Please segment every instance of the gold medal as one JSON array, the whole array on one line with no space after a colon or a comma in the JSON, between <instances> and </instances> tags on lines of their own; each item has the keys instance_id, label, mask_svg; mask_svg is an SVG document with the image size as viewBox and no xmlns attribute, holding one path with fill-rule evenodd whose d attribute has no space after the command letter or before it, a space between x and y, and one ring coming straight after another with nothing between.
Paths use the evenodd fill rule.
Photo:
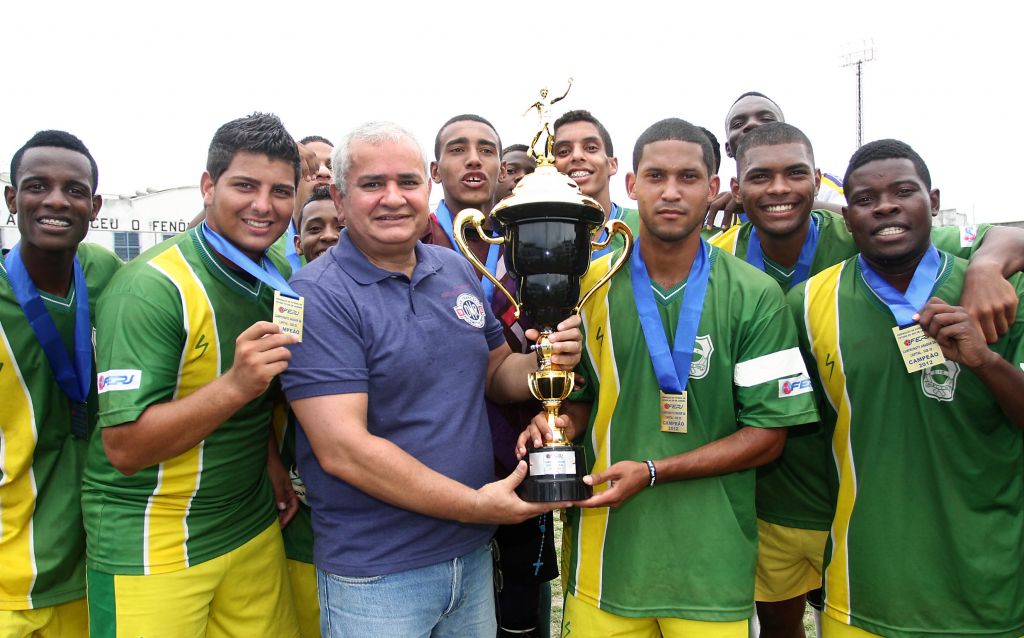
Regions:
<instances>
[{"instance_id":1,"label":"gold medal","mask_svg":"<svg viewBox=\"0 0 1024 638\"><path fill-rule=\"evenodd\" d=\"M903 328L897 326L893 328L893 333L908 373L911 373L937 365L946 361L939 345L935 340L925 333L920 325L916 324Z\"/></svg>"},{"instance_id":2,"label":"gold medal","mask_svg":"<svg viewBox=\"0 0 1024 638\"><path fill-rule=\"evenodd\" d=\"M687 392L677 393L667 393L660 390L660 429L662 432L677 433L687 433Z\"/></svg>"},{"instance_id":3,"label":"gold medal","mask_svg":"<svg viewBox=\"0 0 1024 638\"><path fill-rule=\"evenodd\" d=\"M304 303L303 297L295 298L282 295L275 289L273 303L273 315L272 322L279 326L282 332L297 335L298 341L302 342Z\"/></svg>"}]
</instances>

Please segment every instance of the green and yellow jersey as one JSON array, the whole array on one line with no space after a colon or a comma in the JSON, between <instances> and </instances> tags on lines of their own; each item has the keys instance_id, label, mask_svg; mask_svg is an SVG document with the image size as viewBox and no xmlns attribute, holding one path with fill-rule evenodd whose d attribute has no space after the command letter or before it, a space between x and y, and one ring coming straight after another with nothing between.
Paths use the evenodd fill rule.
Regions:
<instances>
[{"instance_id":1,"label":"green and yellow jersey","mask_svg":"<svg viewBox=\"0 0 1024 638\"><path fill-rule=\"evenodd\" d=\"M831 490L838 498L826 554L825 612L836 620L876 634L905 638L912 636L1021 636L1024 630L1024 439L980 380L967 368L951 361L909 375L893 336L894 317L864 281L857 259L852 258L819 273L789 293L788 302L797 321L803 349L822 396L822 416L829 443ZM943 263L932 294L954 305L960 300L967 262L942 252ZM1010 331L991 348L1017 367L1024 363L1024 315L1019 313ZM1011 277L1019 298L1024 294L1024 277Z\"/></svg>"},{"instance_id":2,"label":"green and yellow jersey","mask_svg":"<svg viewBox=\"0 0 1024 638\"><path fill-rule=\"evenodd\" d=\"M709 247L710 276L698 329L688 385L688 433L661 432L659 387L643 334L627 265L583 307L584 353L579 370L588 382L572 399L592 402L591 418L582 440L590 472L601 472L620 460L658 459L685 453L727 436L745 426L782 427L818 420L792 321L786 311L782 292L769 278L730 255ZM754 507L754 470L662 484L643 490L619 508L570 509L565 533L568 539L567 590L581 600L615 614L634 617L661 616L724 621L747 619L752 613L757 534ZM662 321L672 344L685 282L669 291L651 283ZM593 262L582 287L592 286L617 256L614 252ZM799 380L809 387L790 390Z\"/></svg>"},{"instance_id":3,"label":"green and yellow jersey","mask_svg":"<svg viewBox=\"0 0 1024 638\"><path fill-rule=\"evenodd\" d=\"M0 610L20 610L54 606L85 596L85 533L82 523L80 489L88 440L72 436L69 400L58 384L42 347L13 293L5 267L0 264L0 458ZM76 252L87 284L90 318L94 319L97 299L121 264L119 257L98 245L82 243ZM78 291L72 285L66 297L39 293L71 357ZM96 423L96 390L91 391L88 401L89 426Z\"/></svg>"},{"instance_id":4,"label":"green and yellow jersey","mask_svg":"<svg viewBox=\"0 0 1024 638\"><path fill-rule=\"evenodd\" d=\"M829 530L833 515L833 500L827 489L828 440L819 424L811 424L790 429L785 449L781 458L758 469L757 500L758 516L767 522L800 529ZM818 242L808 275L814 275L859 253L842 216L826 210L815 210L810 213L818 227ZM991 225L976 227L933 227L932 233L933 242L941 249L969 259ZM745 260L753 224L747 222L728 229L710 240L712 244ZM791 288L794 268L779 265L764 255L765 271L786 291Z\"/></svg>"},{"instance_id":5,"label":"green and yellow jersey","mask_svg":"<svg viewBox=\"0 0 1024 638\"><path fill-rule=\"evenodd\" d=\"M82 490L90 569L115 574L150 574L172 572L220 556L252 539L276 519L272 493L265 469L272 412L271 390L245 405L192 450L126 477L110 464L98 435L90 445ZM115 427L135 421L150 405L185 398L231 368L237 336L257 321L271 319L273 290L261 282L248 280L226 265L211 249L200 227L155 246L128 265L114 278L98 308L97 347L100 428ZM269 256L286 277L290 270L275 250Z\"/></svg>"}]
</instances>

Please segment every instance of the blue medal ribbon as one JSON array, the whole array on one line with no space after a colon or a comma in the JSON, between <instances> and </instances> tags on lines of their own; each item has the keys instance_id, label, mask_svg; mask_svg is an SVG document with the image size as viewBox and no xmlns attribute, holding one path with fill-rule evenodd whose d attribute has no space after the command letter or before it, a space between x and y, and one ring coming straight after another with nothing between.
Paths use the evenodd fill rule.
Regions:
<instances>
[{"instance_id":1,"label":"blue medal ribbon","mask_svg":"<svg viewBox=\"0 0 1024 638\"><path fill-rule=\"evenodd\" d=\"M300 256L297 252L295 246L294 237L298 234L298 230L294 227L294 218L289 221L286 231L286 243L284 252L287 260L292 269L293 274L299 270L302 265Z\"/></svg>"},{"instance_id":2,"label":"blue medal ribbon","mask_svg":"<svg viewBox=\"0 0 1024 638\"><path fill-rule=\"evenodd\" d=\"M452 216L445 202L440 200L435 217L448 239L451 246L458 252L463 253L455 241ZM490 273L495 276L500 255L500 244L489 244L485 266ZM492 304L494 289L494 284L487 278L481 276L481 282L488 305Z\"/></svg>"},{"instance_id":3,"label":"blue medal ribbon","mask_svg":"<svg viewBox=\"0 0 1024 638\"><path fill-rule=\"evenodd\" d=\"M862 255L857 256L865 282L886 305L892 314L898 326L905 327L914 323L913 316L925 305L933 289L941 267L941 258L935 246L931 244L917 266L906 293L902 293L891 285L869 265Z\"/></svg>"},{"instance_id":4,"label":"blue medal ribbon","mask_svg":"<svg viewBox=\"0 0 1024 638\"><path fill-rule=\"evenodd\" d=\"M809 219L809 228L801 249L793 274L790 280L790 287L794 286L804 281L808 278L818 242L819 234L816 220L812 215ZM761 244L756 227L752 226L748 242L746 261L760 270L765 271L765 264Z\"/></svg>"},{"instance_id":5,"label":"blue medal ribbon","mask_svg":"<svg viewBox=\"0 0 1024 638\"><path fill-rule=\"evenodd\" d=\"M84 436L86 427L85 406L92 383L92 358L91 325L87 284L80 262L76 256L73 261L73 278L75 294L75 318L73 338L73 362L69 355L54 322L21 259L19 242L8 253L5 264L13 292L35 335L44 352L52 372L59 386L71 401L71 418L72 432L79 437Z\"/></svg>"},{"instance_id":6,"label":"blue medal ribbon","mask_svg":"<svg viewBox=\"0 0 1024 638\"><path fill-rule=\"evenodd\" d=\"M623 209L616 204L612 202L612 209L607 220L619 219L623 216ZM612 246L610 245L603 249L593 252L591 256L591 260L596 259L608 253L612 250ZM598 239L603 240L605 233L602 228L602 237Z\"/></svg>"},{"instance_id":7,"label":"blue medal ribbon","mask_svg":"<svg viewBox=\"0 0 1024 638\"><path fill-rule=\"evenodd\" d=\"M284 295L297 299L301 296L293 290L269 258L265 256L261 259L262 265L258 264L242 252L238 248L216 232L204 220L200 229L206 239L213 249L223 257L260 281Z\"/></svg>"},{"instance_id":8,"label":"blue medal ribbon","mask_svg":"<svg viewBox=\"0 0 1024 638\"><path fill-rule=\"evenodd\" d=\"M667 336L659 314L639 242L635 243L631 261L631 277L634 297L646 343L660 388L665 393L679 394L685 391L688 382L698 328L710 274L710 261L706 242L702 239L689 273L680 308L673 347L670 352Z\"/></svg>"}]
</instances>

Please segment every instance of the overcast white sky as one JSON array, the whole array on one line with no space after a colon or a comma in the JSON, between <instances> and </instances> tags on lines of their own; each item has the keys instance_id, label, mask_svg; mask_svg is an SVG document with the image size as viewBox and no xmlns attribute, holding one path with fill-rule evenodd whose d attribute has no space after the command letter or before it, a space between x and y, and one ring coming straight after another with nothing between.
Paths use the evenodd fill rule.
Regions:
<instances>
[{"instance_id":1,"label":"overcast white sky","mask_svg":"<svg viewBox=\"0 0 1024 638\"><path fill-rule=\"evenodd\" d=\"M452 114L475 111L496 123L505 144L530 141L536 118L520 116L542 85L559 95L569 75L576 79L569 97L554 108L588 108L609 127L621 165L613 184L613 199L625 201L623 182L636 136L657 119L676 115L709 128L724 142L724 116L735 97L747 90L763 91L782 105L787 121L803 129L813 141L820 168L841 175L855 146L855 82L853 69L840 68L842 54L866 38L873 38L877 59L865 66L865 140L894 136L912 144L928 162L944 208L955 207L981 221L1024 220L1011 191L1021 138L1017 114L1024 45L1015 20L991 2L972 2L962 12L945 8L952 4L880 1L802 3L726 2L606 2L256 2L20 2L5 4L0 49L7 81L0 102L0 163L6 171L12 153L36 130L59 127L79 135L97 157L103 194L199 183L210 137L221 123L256 110L277 112L296 138L315 133L336 139L356 124L372 119L397 120L417 134L429 154L437 127ZM735 169L728 159L721 170L725 185Z\"/></svg>"}]
</instances>

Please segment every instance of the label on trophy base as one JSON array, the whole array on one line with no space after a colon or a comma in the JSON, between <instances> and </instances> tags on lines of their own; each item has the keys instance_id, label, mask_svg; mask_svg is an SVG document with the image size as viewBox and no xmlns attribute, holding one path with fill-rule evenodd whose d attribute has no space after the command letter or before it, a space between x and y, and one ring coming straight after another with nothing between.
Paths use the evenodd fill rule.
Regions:
<instances>
[{"instance_id":1,"label":"label on trophy base","mask_svg":"<svg viewBox=\"0 0 1024 638\"><path fill-rule=\"evenodd\" d=\"M576 455L574 449L566 450L544 450L529 453L529 468L530 476L571 475L576 475Z\"/></svg>"}]
</instances>

